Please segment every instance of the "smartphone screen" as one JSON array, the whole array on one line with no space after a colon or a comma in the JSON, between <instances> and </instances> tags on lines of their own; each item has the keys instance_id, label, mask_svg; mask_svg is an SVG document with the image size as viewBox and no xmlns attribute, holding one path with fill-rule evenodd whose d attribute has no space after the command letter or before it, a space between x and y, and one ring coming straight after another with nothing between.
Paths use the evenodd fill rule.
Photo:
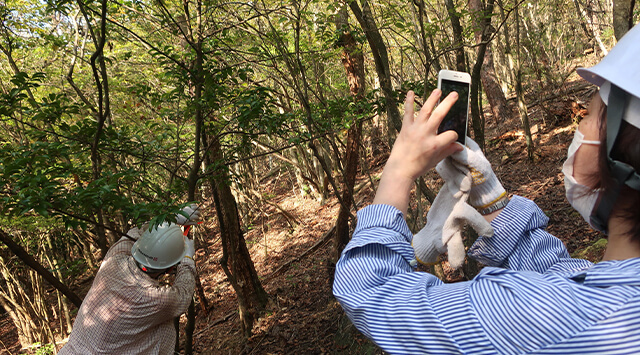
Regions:
<instances>
[{"instance_id":1,"label":"smartphone screen","mask_svg":"<svg viewBox=\"0 0 640 355\"><path fill-rule=\"evenodd\" d=\"M459 97L439 126L438 133L450 130L456 131L458 135L458 142L464 145L466 136L466 135L469 101L468 103L470 86L469 88L469 83L460 82L445 79L441 79L441 83L440 87L442 91L441 101L442 100L453 91L457 92Z\"/></svg>"}]
</instances>

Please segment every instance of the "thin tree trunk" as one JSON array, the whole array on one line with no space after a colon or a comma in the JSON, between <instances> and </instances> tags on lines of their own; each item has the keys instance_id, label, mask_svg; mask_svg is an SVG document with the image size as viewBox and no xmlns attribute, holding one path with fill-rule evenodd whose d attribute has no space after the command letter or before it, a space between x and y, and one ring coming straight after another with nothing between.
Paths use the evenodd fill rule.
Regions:
<instances>
[{"instance_id":1,"label":"thin tree trunk","mask_svg":"<svg viewBox=\"0 0 640 355\"><path fill-rule=\"evenodd\" d=\"M485 63L482 67L480 73L484 91L490 106L492 114L496 122L507 119L512 115L512 110L509 108L505 93L502 89L497 77L494 64L492 46L490 42L487 46L485 56Z\"/></svg>"},{"instance_id":2,"label":"thin tree trunk","mask_svg":"<svg viewBox=\"0 0 640 355\"><path fill-rule=\"evenodd\" d=\"M195 45L196 59L195 57L194 69L195 77L192 79L194 91L193 101L195 106L194 118L195 122L194 147L194 161L191 167L187 181L188 191L188 201L195 201L201 161L200 148L203 126L203 117L201 101L204 81L203 58L202 43L199 38ZM192 348L193 340L193 332L195 328L195 304L192 296L191 302L187 310L187 322L185 326L185 355L191 355L193 352ZM196 279L200 280L197 274ZM206 302L206 300L201 300L201 302Z\"/></svg>"},{"instance_id":3,"label":"thin tree trunk","mask_svg":"<svg viewBox=\"0 0 640 355\"><path fill-rule=\"evenodd\" d=\"M61 334L66 335L70 334L72 330L72 323L70 318L69 311L68 302L66 298L60 296L60 292L57 291L59 302L60 319L61 325L66 321L66 327L61 327ZM51 257L48 256L46 257L52 269L54 269L57 277L62 280L63 276L60 270L59 264L53 252L53 246L52 239L51 235L47 235L47 245L51 253Z\"/></svg>"},{"instance_id":4,"label":"thin tree trunk","mask_svg":"<svg viewBox=\"0 0 640 355\"><path fill-rule=\"evenodd\" d=\"M603 54L605 56L608 52L600 36L600 32L593 20L593 13L586 10L585 6L581 6L579 0L574 0L574 4L576 8L586 22L589 26L593 37L598 45L598 46Z\"/></svg>"},{"instance_id":5,"label":"thin tree trunk","mask_svg":"<svg viewBox=\"0 0 640 355\"><path fill-rule=\"evenodd\" d=\"M6 273L8 272L6 266L2 257L0 257L0 272L5 280L6 290L5 292L0 286L0 306L6 310L16 327L20 344L24 347L32 344L35 340L31 330L36 328L36 326L26 310L21 304L10 280L11 279Z\"/></svg>"},{"instance_id":6,"label":"thin tree trunk","mask_svg":"<svg viewBox=\"0 0 640 355\"><path fill-rule=\"evenodd\" d=\"M497 41L495 45L499 48L496 52L497 64L500 73L499 77L501 88L507 95L513 86L514 79L513 77L514 73L512 60L511 37L509 31L509 25L506 20L507 19L507 15L504 10L504 4L502 0L497 0L498 7L500 12L501 23L503 24L501 34L502 41Z\"/></svg>"},{"instance_id":7,"label":"thin tree trunk","mask_svg":"<svg viewBox=\"0 0 640 355\"><path fill-rule=\"evenodd\" d=\"M345 201L341 205L336 223L336 232L334 237L333 250L333 254L331 264L336 263L340 255L350 238L349 217L351 216L350 209L353 198L353 190L358 170L359 150L362 128L362 122L359 118L362 110L354 113L355 117L354 121L347 133L347 143L343 184L342 191L342 201ZM351 96L356 103L363 99L365 90L364 57L362 51L348 29L348 17L345 7L340 12L336 25L338 30L343 29L339 41L343 48L342 59L342 63L345 69L349 85Z\"/></svg>"},{"instance_id":8,"label":"thin tree trunk","mask_svg":"<svg viewBox=\"0 0 640 355\"><path fill-rule=\"evenodd\" d=\"M506 100L506 96L499 83L496 74L494 64L492 48L492 42L486 43L484 58L484 62L481 66L480 71L480 77L484 91L490 106L492 114L497 123L499 119L505 119L511 116L511 111ZM491 18L486 17L491 14L488 9L490 3L493 12L493 1L487 2L487 10L483 12L481 0L469 0L469 9L473 12L478 12L479 16L483 16L479 20L479 29L475 34L476 43L481 43L486 41L495 31L491 23ZM481 95L478 95L478 102L481 102Z\"/></svg>"},{"instance_id":9,"label":"thin tree trunk","mask_svg":"<svg viewBox=\"0 0 640 355\"><path fill-rule=\"evenodd\" d=\"M516 76L516 93L518 104L518 108L522 124L522 126L526 142L528 160L533 162L534 156L534 144L531 133L530 128L524 90L522 84L522 62L520 52L521 52L520 43L520 23L519 8L516 8L515 20L516 24L516 49L517 53Z\"/></svg>"},{"instance_id":10,"label":"thin tree trunk","mask_svg":"<svg viewBox=\"0 0 640 355\"><path fill-rule=\"evenodd\" d=\"M398 133L402 125L402 118L395 99L392 86L389 62L387 49L373 17L368 0L361 0L362 6L362 10L356 1L349 1L349 6L364 32L372 52L377 74L384 97L389 122L389 126L394 128Z\"/></svg>"},{"instance_id":11,"label":"thin tree trunk","mask_svg":"<svg viewBox=\"0 0 640 355\"><path fill-rule=\"evenodd\" d=\"M414 5L418 7L418 16L419 31L420 35L419 37L425 57L425 61L424 84L428 82L429 75L431 71L431 67L433 66L437 74L441 69L440 65L437 58L433 58L431 49L427 41L427 36L425 26L425 17L428 21L428 16L425 7L425 0L420 0L418 1L414 1ZM427 99L428 95L425 85L425 89L422 97L423 101Z\"/></svg>"},{"instance_id":12,"label":"thin tree trunk","mask_svg":"<svg viewBox=\"0 0 640 355\"><path fill-rule=\"evenodd\" d=\"M462 27L460 23L460 18L457 13L455 7L453 0L445 0L445 5L449 15L450 20L452 27L454 43L453 41L454 52L456 57L456 70L464 72L466 71L466 63L463 44Z\"/></svg>"},{"instance_id":13,"label":"thin tree trunk","mask_svg":"<svg viewBox=\"0 0 640 355\"><path fill-rule=\"evenodd\" d=\"M89 17L84 2L77 0L78 5L83 14L95 46L95 50L90 59L90 63L92 70L97 91L97 100L98 104L96 130L91 147L91 158L93 177L94 181L101 177L101 158L98 151L98 147L105 125L110 119L110 105L108 79L107 74L106 65L103 52L106 41L107 32L106 28L107 16L107 0L101 0L100 25L99 30L90 25L92 22ZM95 212L98 223L96 229L98 237L98 244L103 258L108 250L108 243L105 229L103 212L101 208L97 208Z\"/></svg>"},{"instance_id":14,"label":"thin tree trunk","mask_svg":"<svg viewBox=\"0 0 640 355\"><path fill-rule=\"evenodd\" d=\"M385 97L385 102L389 124L388 127L393 127L398 133L401 129L402 123L402 117L398 108L393 91L387 49L381 35L373 18L368 0L361 0L362 4L362 10L356 1L349 1L349 7L365 33L368 42L371 49L375 64L377 75L380 82L380 86ZM426 198L430 198L434 193L425 187L422 191ZM389 146L393 146L393 142L389 141Z\"/></svg>"},{"instance_id":15,"label":"thin tree trunk","mask_svg":"<svg viewBox=\"0 0 640 355\"><path fill-rule=\"evenodd\" d=\"M481 70L483 65L490 35L491 16L494 4L493 0L488 1L484 11L479 0L470 1L470 10L475 11L479 29L476 33L476 42L479 43L477 50L477 58L471 74L471 80L470 101L472 117L472 122L475 140L482 149L484 146L484 119L481 114L481 108L479 104L479 94Z\"/></svg>"}]
</instances>

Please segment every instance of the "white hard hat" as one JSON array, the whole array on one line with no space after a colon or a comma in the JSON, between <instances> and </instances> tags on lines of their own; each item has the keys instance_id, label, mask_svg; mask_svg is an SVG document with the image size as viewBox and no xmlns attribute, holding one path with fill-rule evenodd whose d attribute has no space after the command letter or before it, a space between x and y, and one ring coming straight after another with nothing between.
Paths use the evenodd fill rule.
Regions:
<instances>
[{"instance_id":1,"label":"white hard hat","mask_svg":"<svg viewBox=\"0 0 640 355\"><path fill-rule=\"evenodd\" d=\"M142 266L151 269L145 271L160 271L171 267L180 262L186 253L184 237L182 230L178 225L166 222L150 230L146 230L143 234L134 244L131 250L133 258Z\"/></svg>"}]
</instances>

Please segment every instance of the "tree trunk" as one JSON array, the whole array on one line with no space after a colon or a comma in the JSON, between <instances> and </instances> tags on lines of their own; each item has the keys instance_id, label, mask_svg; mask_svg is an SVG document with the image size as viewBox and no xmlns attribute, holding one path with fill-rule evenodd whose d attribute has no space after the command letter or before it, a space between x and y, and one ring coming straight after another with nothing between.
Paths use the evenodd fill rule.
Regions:
<instances>
[{"instance_id":1,"label":"tree trunk","mask_svg":"<svg viewBox=\"0 0 640 355\"><path fill-rule=\"evenodd\" d=\"M107 0L101 0L99 27L90 31L95 48L94 52L90 58L90 63L97 92L96 100L98 104L98 110L94 113L97 115L96 120L96 131L91 146L91 158L93 179L98 180L101 175L101 157L98 148L105 125L109 122L111 118L109 89L107 72L104 53L104 47L106 42L107 30ZM97 222L96 230L102 258L104 258L108 250L108 243L106 233L104 226L104 213L99 206L95 211ZM79 8L82 12L88 27L97 21L91 21L85 3L81 1L77 1Z\"/></svg>"},{"instance_id":2,"label":"tree trunk","mask_svg":"<svg viewBox=\"0 0 640 355\"><path fill-rule=\"evenodd\" d=\"M509 25L507 22L507 15L504 10L504 4L502 0L497 0L498 7L500 12L500 19L502 24L502 31L500 31L500 36L502 40L498 40L495 44L497 48L496 55L496 62L494 66L498 71L498 79L503 92L504 92L508 95L513 86L514 79L513 78L513 66L511 52L512 52L510 43L511 37L509 31Z\"/></svg>"},{"instance_id":3,"label":"tree trunk","mask_svg":"<svg viewBox=\"0 0 640 355\"><path fill-rule=\"evenodd\" d=\"M613 0L613 25L615 37L619 41L624 35L628 31L633 27L633 11L635 4L635 0Z\"/></svg>"},{"instance_id":4,"label":"tree trunk","mask_svg":"<svg viewBox=\"0 0 640 355\"><path fill-rule=\"evenodd\" d=\"M479 29L476 33L476 42L479 44L477 48L477 58L471 74L471 80L470 101L472 117L472 121L475 140L482 149L484 146L484 118L481 113L481 108L479 104L479 94L481 70L483 65L490 36L491 16L494 4L493 0L489 0L484 10L479 0L471 0L469 8L476 13L477 25Z\"/></svg>"},{"instance_id":5,"label":"tree trunk","mask_svg":"<svg viewBox=\"0 0 640 355\"><path fill-rule=\"evenodd\" d=\"M28 346L34 342L33 337L30 332L30 326L25 326L22 318L14 308L7 302L2 294L0 294L0 306L6 310L10 317L13 323L16 327L18 335L18 340L22 347Z\"/></svg>"},{"instance_id":6,"label":"tree trunk","mask_svg":"<svg viewBox=\"0 0 640 355\"><path fill-rule=\"evenodd\" d=\"M192 79L193 89L193 100L195 107L194 118L195 122L194 147L194 160L189 173L187 181L188 191L188 201L195 201L201 163L200 147L203 128L203 109L201 104L204 78L204 72L203 67L204 55L202 49L202 41L198 38L195 44L195 49L196 55L194 63L193 62L195 75ZM193 333L195 326L195 304L192 296L191 302L187 310L187 322L185 326L185 355L192 355ZM176 342L180 338L176 335ZM195 279L200 279L197 274ZM198 23L200 17L198 12ZM207 302L204 299L200 302Z\"/></svg>"},{"instance_id":7,"label":"tree trunk","mask_svg":"<svg viewBox=\"0 0 640 355\"><path fill-rule=\"evenodd\" d=\"M43 295L45 291L42 285L40 278L32 269L24 269L22 272L14 267L9 272L9 266L5 263L4 258L0 256L0 275L5 282L0 286L0 299L4 308L8 311L19 333L19 341L23 347L27 347L37 342L46 343L53 341L54 337L50 325L49 309L44 303Z\"/></svg>"},{"instance_id":8,"label":"tree trunk","mask_svg":"<svg viewBox=\"0 0 640 355\"><path fill-rule=\"evenodd\" d=\"M60 291L57 291L57 294L59 302L60 319L61 327L61 334L65 336L71 333L72 329L72 322L69 313L68 301L66 297L61 297ZM47 245L51 253L46 253L51 255L51 257L45 256L51 267L54 270L56 275L59 279L63 278L62 272L60 271L60 267L54 251L51 234L47 235ZM66 328L63 324L63 318L64 316L64 321L66 321Z\"/></svg>"},{"instance_id":9,"label":"tree trunk","mask_svg":"<svg viewBox=\"0 0 640 355\"><path fill-rule=\"evenodd\" d=\"M483 85L484 91L490 106L492 114L496 122L509 118L512 114L512 110L509 108L505 93L502 88L499 82L495 70L491 42L487 46L485 56L485 63L481 69L481 80Z\"/></svg>"},{"instance_id":10,"label":"tree trunk","mask_svg":"<svg viewBox=\"0 0 640 355\"><path fill-rule=\"evenodd\" d=\"M511 111L508 106L505 93L502 89L495 72L492 48L492 42L486 43L484 58L484 62L481 66L480 71L480 78L483 88L491 109L492 114L496 121L510 117ZM493 8L493 1L487 2L487 10L483 12L481 0L469 0L469 9L473 12L478 12L479 16L483 16L479 19L477 28L482 29L475 32L476 43L480 43L486 41L495 32L495 28L491 24L491 18L486 17L491 14L488 8ZM479 97L477 101L481 101Z\"/></svg>"},{"instance_id":11,"label":"tree trunk","mask_svg":"<svg viewBox=\"0 0 640 355\"><path fill-rule=\"evenodd\" d=\"M332 265L337 261L342 251L350 239L349 217L351 216L350 209L353 198L353 190L358 170L359 149L362 127L360 117L361 110L354 113L354 121L347 133L347 145L345 155L345 166L343 178L342 197L343 204L341 204L336 223L336 232L334 236ZM343 48L342 63L345 69L352 99L357 103L364 97L365 85L364 57L354 38L348 30L348 16L344 7L340 12L336 25L337 29L342 30L339 41Z\"/></svg>"},{"instance_id":12,"label":"tree trunk","mask_svg":"<svg viewBox=\"0 0 640 355\"><path fill-rule=\"evenodd\" d=\"M401 129L402 125L402 117L398 108L393 91L389 66L387 49L385 44L374 20L371 11L368 0L361 0L362 4L361 10L356 0L349 2L350 9L364 31L373 55L377 74L381 88L385 97L385 103L389 123L388 126L394 128L398 133ZM422 191L428 199L433 194L426 186ZM393 147L393 142L389 141L389 146Z\"/></svg>"},{"instance_id":13,"label":"tree trunk","mask_svg":"<svg viewBox=\"0 0 640 355\"><path fill-rule=\"evenodd\" d=\"M382 37L373 18L368 0L361 0L362 6L362 10L356 1L350 1L349 6L364 32L372 52L374 59L377 74L384 97L389 123L389 127L393 127L398 133L402 125L402 120L393 91L387 49Z\"/></svg>"},{"instance_id":14,"label":"tree trunk","mask_svg":"<svg viewBox=\"0 0 640 355\"><path fill-rule=\"evenodd\" d=\"M587 11L587 7L581 5L579 0L574 0L574 4L577 10L582 16L583 20L589 25L592 36L588 36L594 38L604 56L608 53L608 52L600 36L600 31L596 23L594 23L593 14L591 11ZM582 20L581 23L584 31L587 28Z\"/></svg>"},{"instance_id":15,"label":"tree trunk","mask_svg":"<svg viewBox=\"0 0 640 355\"><path fill-rule=\"evenodd\" d=\"M414 5L418 7L418 15L417 13L419 28L419 39L421 43L423 52L425 56L425 66L424 79L425 89L422 97L425 102L429 94L427 93L426 87L431 69L432 65L436 73L440 71L441 69L440 65L437 58L433 58L431 49L427 41L427 35L425 27L425 18L429 21L427 13L425 7L425 0L420 0L418 1L414 1ZM432 41L432 36L429 36L431 39Z\"/></svg>"},{"instance_id":16,"label":"tree trunk","mask_svg":"<svg viewBox=\"0 0 640 355\"><path fill-rule=\"evenodd\" d=\"M220 143L215 136L211 136L206 157L206 166L219 166L218 170L211 172L209 180L216 208L220 229L223 254L220 263L227 277L238 297L240 322L243 333L247 338L251 335L253 324L264 310L268 301L268 296L261 284L249 253L239 221L239 216L237 211L236 202L229 185L229 178L224 166L220 165L224 161Z\"/></svg>"},{"instance_id":17,"label":"tree trunk","mask_svg":"<svg viewBox=\"0 0 640 355\"><path fill-rule=\"evenodd\" d=\"M522 124L522 126L526 142L528 160L533 162L534 156L534 144L531 133L530 128L526 103L524 90L522 84L522 61L520 57L521 48L520 45L520 23L519 8L516 8L515 20L516 32L516 43L517 59L515 80L516 88L516 93L518 104L518 108Z\"/></svg>"},{"instance_id":18,"label":"tree trunk","mask_svg":"<svg viewBox=\"0 0 640 355\"><path fill-rule=\"evenodd\" d=\"M466 63L463 44L463 38L462 34L463 30L460 21L460 17L456 11L455 6L453 0L445 0L445 5L447 9L452 27L454 43L453 41L454 52L456 57L456 70L459 71L466 72Z\"/></svg>"}]
</instances>

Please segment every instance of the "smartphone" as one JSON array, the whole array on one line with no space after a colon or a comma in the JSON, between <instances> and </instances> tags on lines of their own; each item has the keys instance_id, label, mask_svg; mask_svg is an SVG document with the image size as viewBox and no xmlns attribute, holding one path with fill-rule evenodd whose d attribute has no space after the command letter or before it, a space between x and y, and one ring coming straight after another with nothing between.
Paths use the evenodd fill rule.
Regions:
<instances>
[{"instance_id":1,"label":"smartphone","mask_svg":"<svg viewBox=\"0 0 640 355\"><path fill-rule=\"evenodd\" d=\"M458 92L458 99L451 108L441 123L438 129L438 133L450 130L456 131L458 135L458 142L465 145L468 125L470 87L471 77L468 73L448 70L440 70L438 77L438 89L442 90L441 100L447 97L452 91Z\"/></svg>"}]
</instances>

